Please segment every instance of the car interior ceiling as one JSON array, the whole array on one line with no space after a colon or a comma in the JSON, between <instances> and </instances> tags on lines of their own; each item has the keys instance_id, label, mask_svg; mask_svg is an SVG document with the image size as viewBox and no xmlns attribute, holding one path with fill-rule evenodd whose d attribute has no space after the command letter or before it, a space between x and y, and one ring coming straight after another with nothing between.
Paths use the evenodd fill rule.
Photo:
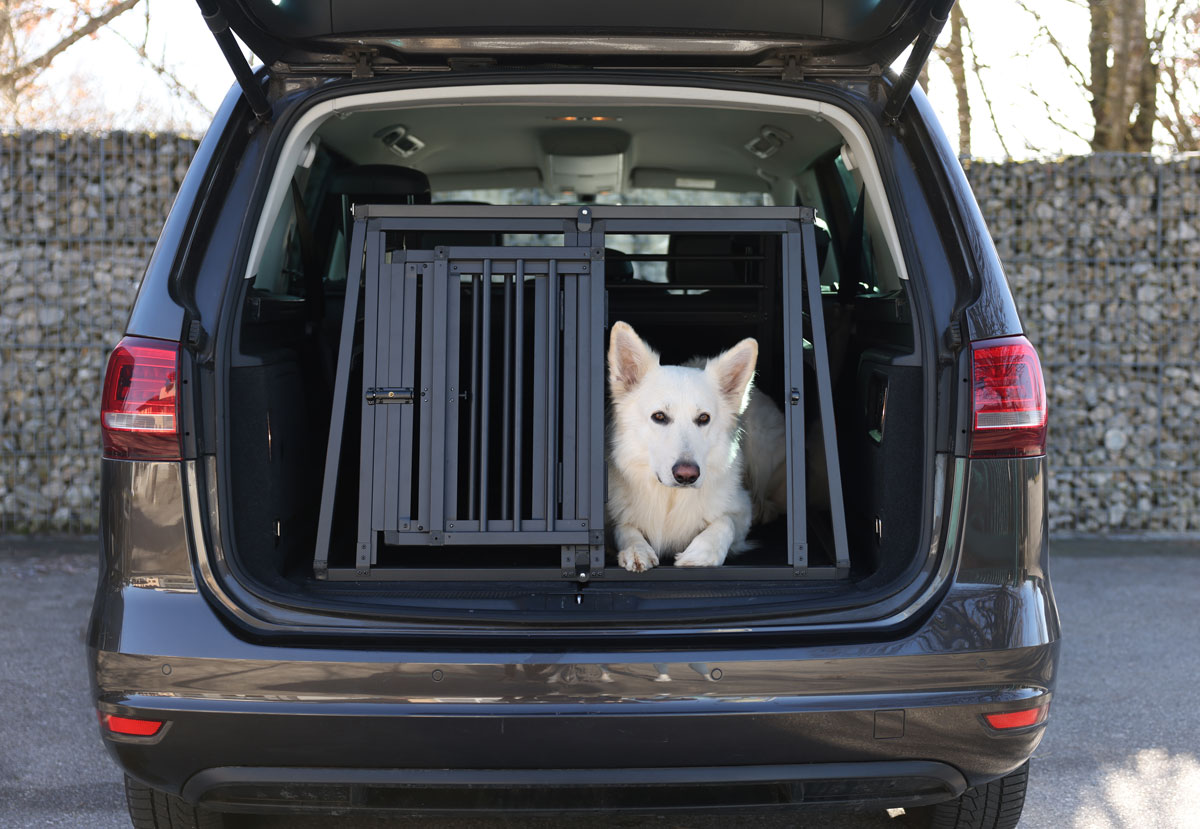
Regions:
<instances>
[{"instance_id":1,"label":"car interior ceiling","mask_svg":"<svg viewBox=\"0 0 1200 829\"><path fill-rule=\"evenodd\" d=\"M689 191L703 204L720 185L818 208L818 262L822 277L843 467L858 469L843 481L856 569L862 576L886 569L890 548L912 541L919 501L914 491L884 493L882 468L898 462L918 464L919 373L900 359L914 348L906 295L863 196L861 176L845 156L840 132L812 116L729 110L716 119L706 107L589 107L586 111L542 106L473 106L364 111L330 119L317 131L309 167L297 171L294 198L281 214L269 250L248 297L259 304L243 311L233 377L237 393L260 401L263 412L284 407L297 414L287 423L256 423L248 413L234 427L235 456L249 460L263 453L252 436L271 429L276 444L324 447L345 288L346 251L353 203L418 204L439 201L438 192L499 188L520 198L547 178L548 151L564 144L549 137L567 130L584 137L575 143L619 155L622 183L673 184L674 203L689 203ZM782 315L756 307L765 294L732 290L741 285L771 286L771 277L746 260L764 257L775 240L762 235L675 235L666 241L664 285L654 286L640 276L647 259L613 247L605 252L610 320L628 320L671 362L721 350L744 336L757 336L762 343L759 386L778 401L783 400ZM243 479L242 496L268 502L238 518L240 542L256 538L274 551L264 569L277 574L289 562L302 573L315 512L324 452L297 452L288 470L278 469L280 453L263 457L264 473ZM412 234L398 244L422 250L438 244L497 244L496 234ZM351 493L338 491L342 538L352 534ZM344 454L357 455L359 417L348 410ZM909 435L880 447L884 400L889 424ZM319 304L305 272L316 267L323 277ZM361 358L356 354L350 384L361 383ZM882 520L890 529L885 539L877 531ZM302 301L275 303L280 294ZM570 193L545 197L570 202Z\"/></svg>"}]
</instances>

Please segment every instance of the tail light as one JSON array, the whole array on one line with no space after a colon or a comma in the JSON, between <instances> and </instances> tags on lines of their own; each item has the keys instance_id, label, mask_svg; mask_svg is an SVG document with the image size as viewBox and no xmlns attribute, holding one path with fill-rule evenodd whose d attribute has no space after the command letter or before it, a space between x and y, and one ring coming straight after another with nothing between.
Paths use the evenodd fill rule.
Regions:
<instances>
[{"instance_id":1,"label":"tail light","mask_svg":"<svg viewBox=\"0 0 1200 829\"><path fill-rule=\"evenodd\" d=\"M130 736L152 736L158 733L164 725L163 721L137 719L118 716L101 712L97 712L102 727L113 733Z\"/></svg>"},{"instance_id":2,"label":"tail light","mask_svg":"<svg viewBox=\"0 0 1200 829\"><path fill-rule=\"evenodd\" d=\"M1035 708L1015 711L988 714L984 714L984 719L993 729L1002 730L1027 727L1045 722L1048 714L1048 705L1043 705Z\"/></svg>"},{"instance_id":3,"label":"tail light","mask_svg":"<svg viewBox=\"0 0 1200 829\"><path fill-rule=\"evenodd\" d=\"M972 344L972 432L970 453L972 457L1020 457L1045 454L1048 410L1044 382L1039 359L1035 349L1024 336L1016 336L979 341Z\"/></svg>"},{"instance_id":4,"label":"tail light","mask_svg":"<svg viewBox=\"0 0 1200 829\"><path fill-rule=\"evenodd\" d=\"M138 460L178 460L181 456L177 413L178 343L135 337L124 337L109 358L102 392L101 425L105 457Z\"/></svg>"}]
</instances>

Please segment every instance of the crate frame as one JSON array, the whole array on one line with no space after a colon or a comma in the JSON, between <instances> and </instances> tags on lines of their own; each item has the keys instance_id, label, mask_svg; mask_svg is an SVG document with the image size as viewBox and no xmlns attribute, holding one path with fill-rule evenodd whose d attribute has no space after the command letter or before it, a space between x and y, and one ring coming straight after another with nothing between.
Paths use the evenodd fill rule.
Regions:
<instances>
[{"instance_id":1,"label":"crate frame","mask_svg":"<svg viewBox=\"0 0 1200 829\"><path fill-rule=\"evenodd\" d=\"M413 206L356 204L314 562L315 576L340 581L648 581L840 579L849 575L849 559L812 209L807 207ZM605 234L668 234L673 233L750 233L779 236L787 400L783 401L788 462L787 566L660 567L640 574L605 566L604 334L608 326L604 272ZM489 358L475 343L489 343L491 285L501 278L505 297L520 305L528 276L534 284L534 436L546 432L531 448L533 518L521 520L521 385L524 380L519 347L510 355L505 336L504 378L515 375L513 430L509 430L509 385L505 382L502 439L517 441L498 483L510 491L511 516L493 518L487 514L488 488L495 479L488 467ZM364 305L363 394L355 567L328 565L354 335L360 302ZM806 349L811 351L829 479L834 566L809 566L805 485L804 363ZM380 541L393 546L542 545L559 547L559 567L401 567L378 565ZM458 373L462 324L459 296L464 275L472 279L471 388L466 399L470 432L467 518L459 516L456 493L463 464L457 450L463 382ZM388 233L413 241L422 232L561 234L563 244L537 247L436 245L426 249L387 249ZM417 468L417 515L400 515L399 500L415 463ZM573 469L563 440L561 458L555 452L560 427L574 434ZM559 390L555 381L566 359L575 363L576 377ZM813 343L804 341L800 323L807 293ZM522 337L523 307L515 313L514 330ZM428 409L413 426L413 407ZM421 313L419 351L414 322Z\"/></svg>"}]
</instances>

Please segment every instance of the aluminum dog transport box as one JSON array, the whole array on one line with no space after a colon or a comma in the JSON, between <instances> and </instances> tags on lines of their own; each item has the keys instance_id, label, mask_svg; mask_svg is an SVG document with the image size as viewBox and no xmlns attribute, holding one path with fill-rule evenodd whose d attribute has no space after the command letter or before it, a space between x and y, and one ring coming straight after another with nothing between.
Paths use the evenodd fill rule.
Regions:
<instances>
[{"instance_id":1,"label":"aluminum dog transport box","mask_svg":"<svg viewBox=\"0 0 1200 829\"><path fill-rule=\"evenodd\" d=\"M813 210L802 207L761 208L400 206L358 204L355 211L314 565L318 577L339 580L755 579L843 578L850 570L835 428L829 354L818 270ZM634 316L657 296L682 305L676 325L751 325L768 340L773 325L782 336L782 354L768 353L764 359L784 379L788 505L783 547L776 559L757 565L730 563L717 568L660 568L641 574L605 566L605 333L618 305ZM606 278L606 237L655 234L706 242L744 237L757 240L757 254L700 253L625 258L741 263L743 278L661 284ZM809 520L805 461L806 429L821 428L829 507L825 521ZM338 495L358 506L354 549L341 549L333 531ZM342 466L354 455L347 421L357 411L361 421L357 475ZM554 244L502 244L504 234L555 240ZM815 375L816 406L805 407L805 370ZM812 556L814 532L822 536L822 560ZM442 548L438 557L411 555L419 548ZM453 552L470 549L475 558L453 558ZM689 315L687 299L701 302ZM480 246L481 234L497 243Z\"/></svg>"}]
</instances>

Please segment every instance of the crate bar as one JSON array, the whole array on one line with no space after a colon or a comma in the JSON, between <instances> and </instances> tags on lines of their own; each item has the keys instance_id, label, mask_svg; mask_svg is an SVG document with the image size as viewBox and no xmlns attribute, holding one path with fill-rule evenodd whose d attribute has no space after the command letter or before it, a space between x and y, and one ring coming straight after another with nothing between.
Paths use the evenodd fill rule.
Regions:
<instances>
[{"instance_id":1,"label":"crate bar","mask_svg":"<svg viewBox=\"0 0 1200 829\"><path fill-rule=\"evenodd\" d=\"M458 474L460 466L459 457L459 416L461 396L460 356L461 340L461 265L450 259L448 272L442 286L445 296L445 310L446 330L444 367L445 371L441 400L446 415L438 420L444 421L445 462L437 465L440 470L444 470L444 495L443 506L435 519L435 523L443 517L453 519L458 517Z\"/></svg>"},{"instance_id":2,"label":"crate bar","mask_svg":"<svg viewBox=\"0 0 1200 829\"><path fill-rule=\"evenodd\" d=\"M422 470L422 486L428 486L430 495L428 509L423 526L437 537L443 532L446 509L445 493L447 469L457 463L457 445L450 446L446 421L448 408L447 399L450 371L447 350L449 327L447 308L449 265L444 249L439 248L436 256L432 284L432 301L424 323L433 330L429 351L442 357L426 376L428 380L422 379L422 391L428 402L425 407L431 412L431 427L428 439L431 449L441 449L441 456L435 461L430 451L431 463Z\"/></svg>"},{"instance_id":3,"label":"crate bar","mask_svg":"<svg viewBox=\"0 0 1200 829\"><path fill-rule=\"evenodd\" d=\"M807 285L812 329L816 360L817 385L821 424L824 443L834 538L836 564L838 568L850 568L841 479L833 405L828 343L826 337L820 280L816 265L816 251L814 226L811 221L802 225L803 252L802 265Z\"/></svg>"},{"instance_id":4,"label":"crate bar","mask_svg":"<svg viewBox=\"0 0 1200 829\"><path fill-rule=\"evenodd\" d=\"M314 556L314 573L317 578L326 578L331 538L333 512L344 428L344 419L349 384L350 362L359 301L359 291L365 267L365 240L368 222L356 222L351 236L350 255L336 372L322 488L322 495Z\"/></svg>"},{"instance_id":5,"label":"crate bar","mask_svg":"<svg viewBox=\"0 0 1200 829\"><path fill-rule=\"evenodd\" d=\"M607 232L614 234L632 233L636 234L677 232L686 233L726 232L783 233L797 221L797 209L791 209L791 215L779 215L762 219L747 218L731 219L710 214L705 216L667 215L644 219L617 218L605 220ZM563 234L562 220L533 220L512 216L505 220L481 218L473 218L474 213L460 214L455 217L441 219L409 215L371 219L382 223L387 230L403 231L435 230L440 231L459 230L526 233L556 235ZM506 207L501 210L517 212L531 208ZM686 212L688 208L659 208L663 210L675 209ZM789 208L771 208L787 211Z\"/></svg>"},{"instance_id":6,"label":"crate bar","mask_svg":"<svg viewBox=\"0 0 1200 829\"><path fill-rule=\"evenodd\" d=\"M547 394L546 407L548 426L546 435L544 468L546 481L545 504L546 531L555 531L558 509L559 471L558 426L561 410L558 385L559 360L559 336L560 280L557 260L551 259L548 277L548 318L546 323L547 341Z\"/></svg>"},{"instance_id":7,"label":"crate bar","mask_svg":"<svg viewBox=\"0 0 1200 829\"><path fill-rule=\"evenodd\" d=\"M746 219L692 218L679 218L639 219L609 219L605 221L606 232L612 234L683 233L785 233L795 222L795 218L776 218L765 220Z\"/></svg>"},{"instance_id":8,"label":"crate bar","mask_svg":"<svg viewBox=\"0 0 1200 829\"><path fill-rule=\"evenodd\" d=\"M773 338L777 333L782 336L782 330L785 326L782 313L776 316L774 312L778 308L788 306L779 304L784 300L781 295L783 278L778 281L770 277L777 273L784 274L782 266L782 250L786 238L782 236L777 238L763 237L763 249L762 262L759 266L760 281L764 283L764 289L757 294L759 321L769 323L771 331L769 335ZM783 354L771 353L767 362L762 360L764 352L760 351L759 376L773 377L778 374L775 370L786 355L786 349ZM787 405L787 400L780 401L780 406Z\"/></svg>"},{"instance_id":9,"label":"crate bar","mask_svg":"<svg viewBox=\"0 0 1200 829\"><path fill-rule=\"evenodd\" d=\"M503 277L504 294L503 376L502 381L502 423L501 438L502 442L501 463L501 490L500 509L497 517L501 520L512 520L510 489L511 480L509 463L511 446L512 351L512 290L513 278L506 273Z\"/></svg>"},{"instance_id":10,"label":"crate bar","mask_svg":"<svg viewBox=\"0 0 1200 829\"><path fill-rule=\"evenodd\" d=\"M481 327L480 314L481 306L480 283L483 278L480 274L472 274L470 283L471 287L471 345L469 402L470 411L469 418L468 503L465 519L470 520L476 519L478 514L478 467L479 421L480 335ZM482 270L490 271L490 261L485 260Z\"/></svg>"},{"instance_id":11,"label":"crate bar","mask_svg":"<svg viewBox=\"0 0 1200 829\"><path fill-rule=\"evenodd\" d=\"M832 581L842 578L840 571L833 567L811 567L802 575L794 575L790 567L757 567L726 565L710 568L679 568L666 565L641 573L630 573L618 568L606 570L601 580L605 582L636 583L668 581L677 582L711 582L729 590L739 581L765 582ZM350 568L329 568L330 581L363 581L459 582L464 581L525 582L532 581L563 582L559 566L547 564L539 566L472 568L373 567L365 577Z\"/></svg>"},{"instance_id":12,"label":"crate bar","mask_svg":"<svg viewBox=\"0 0 1200 829\"><path fill-rule=\"evenodd\" d=\"M508 223L507 227L515 231L530 231L530 225L538 220L557 220L555 232L563 232L563 219L575 223L579 216L579 208L571 206L444 205L394 205L356 204L353 209L354 219L394 219L436 221L438 229L463 229L452 225L453 221L465 221L476 227L475 222L488 219ZM813 208L798 206L731 207L725 206L633 206L589 205L593 221L608 220L607 232L613 232L612 220L626 220L642 222L658 220L703 220L730 223L729 213L734 211L739 219L758 222L777 221L811 221L814 215ZM386 229L396 229L389 223Z\"/></svg>"},{"instance_id":13,"label":"crate bar","mask_svg":"<svg viewBox=\"0 0 1200 829\"><path fill-rule=\"evenodd\" d=\"M549 273L551 260L557 260L559 273L584 273L588 271L587 259L590 249L574 246L499 246L495 247L452 247L448 249L450 258L459 265L459 273L478 272L484 260L491 260L494 272L513 272L518 258L525 260L525 275L545 275Z\"/></svg>"},{"instance_id":14,"label":"crate bar","mask_svg":"<svg viewBox=\"0 0 1200 829\"><path fill-rule=\"evenodd\" d=\"M563 318L560 322L562 342L562 443L561 455L556 452L555 456L569 462L577 445L577 422L580 410L578 398L579 354L577 349L578 325L578 303L579 277L567 274L563 279ZM577 474L560 464L558 471L561 488L561 516L564 521L578 521L576 502L576 483Z\"/></svg>"},{"instance_id":15,"label":"crate bar","mask_svg":"<svg viewBox=\"0 0 1200 829\"><path fill-rule=\"evenodd\" d=\"M790 582L803 581L823 581L839 579L841 575L836 568L823 566L809 567L802 573L797 574L792 567L776 566L742 566L734 564L725 564L715 567L675 567L668 563L645 572L632 573L618 567L605 570L604 582L679 581L719 582L724 586L737 580Z\"/></svg>"},{"instance_id":16,"label":"crate bar","mask_svg":"<svg viewBox=\"0 0 1200 829\"><path fill-rule=\"evenodd\" d=\"M395 501L397 523L390 523L385 526L410 526L413 518L412 482L415 451L413 445L414 429L417 418L416 401L410 405L400 405L398 413L392 415L399 422L399 444L396 459L398 463L398 483ZM394 318L403 321L402 360L399 384L403 387L415 389L417 384L416 367L416 327L418 308L418 286L423 276L428 274L430 263L421 262L405 268L402 276L403 294L403 317Z\"/></svg>"},{"instance_id":17,"label":"crate bar","mask_svg":"<svg viewBox=\"0 0 1200 829\"><path fill-rule=\"evenodd\" d=\"M717 289L724 291L731 290L764 292L764 286L755 284L724 284L717 286L701 283L661 283L648 282L644 283L632 283L610 286L610 290L651 291L662 292L665 288L675 291L694 290L698 291L702 290L707 291Z\"/></svg>"},{"instance_id":18,"label":"crate bar","mask_svg":"<svg viewBox=\"0 0 1200 829\"><path fill-rule=\"evenodd\" d=\"M570 544L575 545L588 543L588 533L584 530L568 531L564 530L548 531L541 528L542 522L525 521L523 529L498 532L494 529L483 531L475 530L465 527L460 530L457 523L455 529L445 533L445 541L446 545L510 546L548 544ZM428 539L425 534L415 533L384 531L385 542L390 545L403 546L428 546ZM536 527L529 526L536 523ZM475 522L463 522L469 524Z\"/></svg>"},{"instance_id":19,"label":"crate bar","mask_svg":"<svg viewBox=\"0 0 1200 829\"><path fill-rule=\"evenodd\" d=\"M535 521L548 519L546 512L546 493L549 488L546 475L545 438L548 428L548 415L549 403L547 373L549 339L546 323L549 311L548 292L548 278L535 277L534 284L532 375L533 387L531 421L530 462L531 488L530 518ZM542 529L551 529L547 524Z\"/></svg>"},{"instance_id":20,"label":"crate bar","mask_svg":"<svg viewBox=\"0 0 1200 829\"><path fill-rule=\"evenodd\" d=\"M481 413L480 428L479 493L477 518L486 529L488 519L489 439L490 430L491 352L490 342L491 324L491 289L492 273L490 261L484 264L481 280L482 291L481 306L481 329L480 346L482 363L480 401Z\"/></svg>"},{"instance_id":21,"label":"crate bar","mask_svg":"<svg viewBox=\"0 0 1200 829\"><path fill-rule=\"evenodd\" d=\"M367 305L364 323L364 342L375 346L369 350L364 347L363 390L376 385L392 385L389 369L394 357L397 364L403 357L394 353L398 338L389 322L393 310L393 293L402 296L402 283L396 286L392 268L404 269L407 263L401 250L392 255L395 264L381 263L376 271L368 276L366 296ZM377 541L374 529L386 525L388 496L395 497L395 464L391 453L396 437L391 431L390 406L366 405L364 400L361 410L361 437L364 442L364 470L367 466L365 459L369 453L371 474L370 522L366 529L370 536L369 558L362 560L363 548L359 546L359 567L374 565L377 559ZM360 508L364 508L366 499L360 497Z\"/></svg>"},{"instance_id":22,"label":"crate bar","mask_svg":"<svg viewBox=\"0 0 1200 829\"><path fill-rule=\"evenodd\" d=\"M741 255L725 254L690 254L648 253L638 254L621 252L613 261L646 262L707 262L711 261L732 262L762 262L766 257L760 254L745 254Z\"/></svg>"},{"instance_id":23,"label":"crate bar","mask_svg":"<svg viewBox=\"0 0 1200 829\"><path fill-rule=\"evenodd\" d=\"M341 568L329 568L328 581L429 582L460 582L469 577L470 581L563 582L558 567L542 566L503 568L473 568L469 569L384 567L374 568L364 575L353 569Z\"/></svg>"},{"instance_id":24,"label":"crate bar","mask_svg":"<svg viewBox=\"0 0 1200 829\"><path fill-rule=\"evenodd\" d=\"M606 313L604 250L605 225L601 222L594 225L590 241L592 252L586 313L590 316L587 346L579 350L588 364L587 404L583 408L597 416L589 418L587 429L581 429L581 434L586 436L589 447L589 463L580 475L590 481L587 520L591 535L591 576L603 576L605 571L604 550L605 502L607 481L603 414L605 405L604 388L605 374L604 331L607 324Z\"/></svg>"},{"instance_id":25,"label":"crate bar","mask_svg":"<svg viewBox=\"0 0 1200 829\"><path fill-rule=\"evenodd\" d=\"M791 323L784 326L787 381L785 391L786 400L782 401L785 417L785 446L789 461L786 466L788 498L787 520L788 562L797 576L803 575L808 567L808 545L806 521L806 463L791 460L805 457L804 351L801 320L803 305L803 275L801 271L802 245L797 228L782 237L781 265L786 316Z\"/></svg>"},{"instance_id":26,"label":"crate bar","mask_svg":"<svg viewBox=\"0 0 1200 829\"><path fill-rule=\"evenodd\" d=\"M433 379L433 360L436 342L433 321L435 305L435 285L440 281L436 278L430 279L428 270L421 282L421 365L414 405L418 406L419 440L419 456L416 531L427 532L430 527L430 513L432 496L431 475L433 440L433 398L431 386Z\"/></svg>"},{"instance_id":27,"label":"crate bar","mask_svg":"<svg viewBox=\"0 0 1200 829\"><path fill-rule=\"evenodd\" d=\"M361 439L364 450L360 454L357 543L355 553L355 566L360 571L368 571L375 558L377 540L372 528L372 511L374 507L374 490L372 486L377 468L375 453L366 446L366 441L374 439L374 408L363 405L361 411ZM378 298L380 276L383 269L383 254L384 234L380 232L369 232L366 242L366 283L365 300L367 304L364 315L364 342L372 345L371 354L364 353L363 381L375 378L377 330L379 309Z\"/></svg>"},{"instance_id":28,"label":"crate bar","mask_svg":"<svg viewBox=\"0 0 1200 829\"><path fill-rule=\"evenodd\" d=\"M512 441L513 449L512 468L513 472L512 489L512 519L518 527L522 519L521 492L523 466L522 443L524 380L523 374L524 340L524 260L518 259L514 279L514 344L513 397L513 428Z\"/></svg>"}]
</instances>

